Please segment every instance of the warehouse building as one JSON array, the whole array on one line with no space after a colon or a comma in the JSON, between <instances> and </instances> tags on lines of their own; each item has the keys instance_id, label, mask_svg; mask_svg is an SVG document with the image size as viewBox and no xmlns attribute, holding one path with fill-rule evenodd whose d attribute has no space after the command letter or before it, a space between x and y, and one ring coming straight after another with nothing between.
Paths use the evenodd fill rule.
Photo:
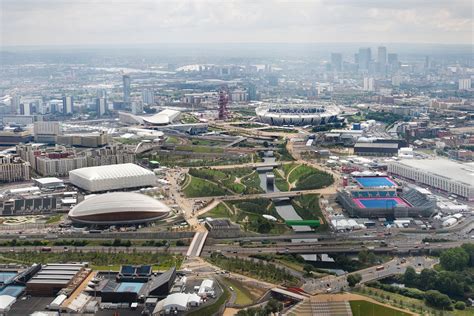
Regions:
<instances>
[{"instance_id":1,"label":"warehouse building","mask_svg":"<svg viewBox=\"0 0 474 316\"><path fill-rule=\"evenodd\" d=\"M414 181L418 184L422 184L449 194L454 194L470 201L474 200L474 165L471 163L465 164L452 161L445 159L425 159L421 160L407 159L389 163L388 168L389 173Z\"/></svg>"},{"instance_id":2,"label":"warehouse building","mask_svg":"<svg viewBox=\"0 0 474 316\"><path fill-rule=\"evenodd\" d=\"M132 163L127 163L125 164L121 164L82 168L75 170L69 171L69 179L72 184L84 190L91 192L100 192L112 190L118 190L130 188L134 188L152 186L156 184L156 178L153 172Z\"/></svg>"},{"instance_id":3,"label":"warehouse building","mask_svg":"<svg viewBox=\"0 0 474 316\"><path fill-rule=\"evenodd\" d=\"M35 296L56 296L60 290L64 294L69 294L73 292L91 272L91 270L86 268L86 264L49 264L42 267L41 270L26 283L26 290L27 294Z\"/></svg>"}]
</instances>

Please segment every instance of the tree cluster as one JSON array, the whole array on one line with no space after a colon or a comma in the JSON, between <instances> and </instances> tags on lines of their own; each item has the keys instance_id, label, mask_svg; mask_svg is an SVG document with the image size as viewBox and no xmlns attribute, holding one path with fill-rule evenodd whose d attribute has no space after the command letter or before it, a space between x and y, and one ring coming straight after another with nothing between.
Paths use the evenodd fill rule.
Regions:
<instances>
[{"instance_id":1,"label":"tree cluster","mask_svg":"<svg viewBox=\"0 0 474 316\"><path fill-rule=\"evenodd\" d=\"M230 258L218 253L213 253L209 259L211 263L223 269L234 272L252 276L262 280L279 284L284 284L290 286L294 285L298 282L297 278L289 273L285 269L277 267L277 266L271 263L267 263L254 260L249 260L236 257Z\"/></svg>"}]
</instances>

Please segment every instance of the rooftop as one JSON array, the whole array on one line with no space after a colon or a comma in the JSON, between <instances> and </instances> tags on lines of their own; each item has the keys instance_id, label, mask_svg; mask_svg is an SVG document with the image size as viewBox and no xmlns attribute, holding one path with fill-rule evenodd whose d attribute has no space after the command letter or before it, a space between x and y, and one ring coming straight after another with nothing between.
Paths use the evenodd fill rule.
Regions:
<instances>
[{"instance_id":1,"label":"rooftop","mask_svg":"<svg viewBox=\"0 0 474 316\"><path fill-rule=\"evenodd\" d=\"M464 183L468 185L473 186L474 173L474 166L471 164L464 164L445 159L425 159L421 160L409 159L404 159L397 162L402 165L417 169L426 172L451 180Z\"/></svg>"}]
</instances>

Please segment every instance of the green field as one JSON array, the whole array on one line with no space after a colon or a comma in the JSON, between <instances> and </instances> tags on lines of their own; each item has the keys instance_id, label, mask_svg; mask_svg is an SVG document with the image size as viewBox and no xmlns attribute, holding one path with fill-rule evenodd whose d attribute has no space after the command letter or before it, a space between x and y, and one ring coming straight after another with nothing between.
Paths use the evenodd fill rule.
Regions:
<instances>
[{"instance_id":1,"label":"green field","mask_svg":"<svg viewBox=\"0 0 474 316\"><path fill-rule=\"evenodd\" d=\"M412 314L393 309L385 306L366 301L360 300L355 301L349 301L353 315L354 316L412 316Z\"/></svg>"},{"instance_id":2,"label":"green field","mask_svg":"<svg viewBox=\"0 0 474 316\"><path fill-rule=\"evenodd\" d=\"M176 152L177 151L185 151L197 153L221 153L223 152L223 148L217 147L205 146L183 145L179 145L175 147Z\"/></svg>"},{"instance_id":3,"label":"green field","mask_svg":"<svg viewBox=\"0 0 474 316\"><path fill-rule=\"evenodd\" d=\"M236 295L236 299L234 302L235 305L239 305L243 306L248 305L253 303L255 299L252 295L250 291L240 282L236 280L228 278L223 278L222 281L229 289L232 293L231 286Z\"/></svg>"},{"instance_id":4,"label":"green field","mask_svg":"<svg viewBox=\"0 0 474 316\"><path fill-rule=\"evenodd\" d=\"M275 176L275 185L278 189L279 190L285 192L285 191L289 191L289 183L281 176L280 171L279 173L277 169L274 169L273 172Z\"/></svg>"},{"instance_id":5,"label":"green field","mask_svg":"<svg viewBox=\"0 0 474 316\"><path fill-rule=\"evenodd\" d=\"M326 231L330 228L319 206L319 194L306 194L304 195L298 196L292 199L292 204L295 210L298 214L303 220L320 220L320 226L314 229L317 231Z\"/></svg>"},{"instance_id":6,"label":"green field","mask_svg":"<svg viewBox=\"0 0 474 316\"><path fill-rule=\"evenodd\" d=\"M45 252L29 252L7 253L0 253L0 263L21 262L25 264L31 264L40 262L45 263L89 262L92 266L99 267L115 268L118 266L127 264L132 265L148 264L153 265L156 269L163 270L168 269L173 266L180 267L183 260L183 256L167 253L135 252L131 249L130 252L65 252L61 253Z\"/></svg>"},{"instance_id":7,"label":"green field","mask_svg":"<svg viewBox=\"0 0 474 316\"><path fill-rule=\"evenodd\" d=\"M273 171L276 176L276 186L282 191L287 191L287 187L293 190L308 190L324 188L334 183L333 176L323 171L307 165L291 163L289 164L285 164L280 168Z\"/></svg>"},{"instance_id":8,"label":"green field","mask_svg":"<svg viewBox=\"0 0 474 316\"><path fill-rule=\"evenodd\" d=\"M244 231L248 231L260 233L279 234L287 233L289 229L277 213L274 205L270 199L251 199L249 200L241 200L222 202L212 209L199 217L202 218L210 217L215 218L228 218L233 222L239 224ZM273 222L266 219L262 216L264 214L271 215L278 219L278 222Z\"/></svg>"},{"instance_id":9,"label":"green field","mask_svg":"<svg viewBox=\"0 0 474 316\"><path fill-rule=\"evenodd\" d=\"M232 218L233 215L229 212L228 208L224 205L224 202L221 202L215 207L209 211L204 214L205 215L199 216L202 218L208 217L215 218Z\"/></svg>"},{"instance_id":10,"label":"green field","mask_svg":"<svg viewBox=\"0 0 474 316\"><path fill-rule=\"evenodd\" d=\"M260 181L257 173L250 168L238 168L224 171L207 168L194 168L189 170L189 174L191 177L191 183L185 186L183 190L187 197L201 197L223 195L250 194L263 193L263 191L259 185Z\"/></svg>"},{"instance_id":11,"label":"green field","mask_svg":"<svg viewBox=\"0 0 474 316\"><path fill-rule=\"evenodd\" d=\"M192 198L191 197L214 196L222 196L228 194L228 191L220 187L216 184L203 179L191 176L189 184L184 187L183 191L186 197Z\"/></svg>"}]
</instances>

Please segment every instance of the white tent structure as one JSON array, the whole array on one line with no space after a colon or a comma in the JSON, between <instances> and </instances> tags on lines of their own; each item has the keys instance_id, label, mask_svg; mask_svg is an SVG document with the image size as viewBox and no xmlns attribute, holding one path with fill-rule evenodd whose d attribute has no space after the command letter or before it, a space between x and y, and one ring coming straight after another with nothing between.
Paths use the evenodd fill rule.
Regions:
<instances>
[{"instance_id":1,"label":"white tent structure","mask_svg":"<svg viewBox=\"0 0 474 316\"><path fill-rule=\"evenodd\" d=\"M12 305L16 302L16 298L12 296L8 295L0 295L0 315L6 315L10 309Z\"/></svg>"}]
</instances>

